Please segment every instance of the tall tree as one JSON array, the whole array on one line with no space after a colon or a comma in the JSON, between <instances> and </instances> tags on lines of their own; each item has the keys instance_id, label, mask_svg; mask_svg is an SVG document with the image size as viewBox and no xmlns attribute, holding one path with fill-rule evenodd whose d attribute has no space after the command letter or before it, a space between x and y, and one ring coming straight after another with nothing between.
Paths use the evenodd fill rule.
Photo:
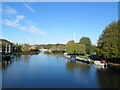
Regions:
<instances>
[{"instance_id":1,"label":"tall tree","mask_svg":"<svg viewBox=\"0 0 120 90\"><path fill-rule=\"evenodd\" d=\"M78 54L84 54L82 55L86 54L86 49L85 44L81 44L75 43L74 45L75 53Z\"/></svg>"},{"instance_id":2,"label":"tall tree","mask_svg":"<svg viewBox=\"0 0 120 90\"><path fill-rule=\"evenodd\" d=\"M103 32L99 38L97 45L98 43L98 50L97 51L99 52L97 52L99 56L103 57L107 59L108 58L120 58L120 54L119 50L120 46L119 48L120 41L119 38L120 40L118 31L119 29L119 24L120 26L119 20L118 22L114 22L109 25L105 28Z\"/></svg>"},{"instance_id":3,"label":"tall tree","mask_svg":"<svg viewBox=\"0 0 120 90\"><path fill-rule=\"evenodd\" d=\"M66 45L66 48L68 53L75 53L74 44L75 43L74 40L69 41Z\"/></svg>"},{"instance_id":4,"label":"tall tree","mask_svg":"<svg viewBox=\"0 0 120 90\"><path fill-rule=\"evenodd\" d=\"M70 41L66 44L67 53L68 52L70 54L74 53L77 54L86 54L85 48L86 49L84 44L80 44L76 43L72 40Z\"/></svg>"},{"instance_id":5,"label":"tall tree","mask_svg":"<svg viewBox=\"0 0 120 90\"><path fill-rule=\"evenodd\" d=\"M87 54L91 54L89 53L93 52L93 49L91 41L89 37L82 37L79 42L81 44L85 44L86 48L86 50Z\"/></svg>"}]
</instances>

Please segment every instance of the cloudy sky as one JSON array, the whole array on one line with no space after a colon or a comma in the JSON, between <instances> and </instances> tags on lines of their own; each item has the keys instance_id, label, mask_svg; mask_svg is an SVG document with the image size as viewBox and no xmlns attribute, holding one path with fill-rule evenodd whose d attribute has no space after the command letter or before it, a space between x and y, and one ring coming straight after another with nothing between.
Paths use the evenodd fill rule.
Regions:
<instances>
[{"instance_id":1,"label":"cloudy sky","mask_svg":"<svg viewBox=\"0 0 120 90\"><path fill-rule=\"evenodd\" d=\"M77 3L69 2L59 2L61 3L53 2L4 2L2 5L2 10L0 10L2 13L2 38L4 38L16 43L26 43L35 44L62 43L66 43L70 40L73 40L74 31L76 34L76 41L77 43L82 36L89 37L91 38L93 44L97 44L96 43L100 35L106 26L112 22L117 20L118 18L118 3L116 2L110 2L112 3L106 2L99 3L91 2L75 2Z\"/></svg>"}]
</instances>

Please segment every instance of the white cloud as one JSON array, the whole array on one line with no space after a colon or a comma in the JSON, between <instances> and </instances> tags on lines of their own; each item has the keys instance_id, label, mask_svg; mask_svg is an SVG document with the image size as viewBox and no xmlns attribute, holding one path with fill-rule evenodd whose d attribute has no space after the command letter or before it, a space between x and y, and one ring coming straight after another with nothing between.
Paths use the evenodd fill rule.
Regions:
<instances>
[{"instance_id":1,"label":"white cloud","mask_svg":"<svg viewBox=\"0 0 120 90\"><path fill-rule=\"evenodd\" d=\"M35 12L35 10L27 4L25 3L23 4L29 11L34 12Z\"/></svg>"},{"instance_id":2,"label":"white cloud","mask_svg":"<svg viewBox=\"0 0 120 90\"><path fill-rule=\"evenodd\" d=\"M2 11L8 14L16 15L17 13L17 12L14 8L10 7L7 5L3 5L4 10L3 8Z\"/></svg>"},{"instance_id":3,"label":"white cloud","mask_svg":"<svg viewBox=\"0 0 120 90\"><path fill-rule=\"evenodd\" d=\"M43 34L48 34L45 32L43 32L36 27L31 25L32 26L27 27L27 28L30 32L35 33L42 35Z\"/></svg>"},{"instance_id":4,"label":"white cloud","mask_svg":"<svg viewBox=\"0 0 120 90\"><path fill-rule=\"evenodd\" d=\"M14 20L5 19L1 22L5 25L14 27L18 26L16 25L19 24L20 20L24 19L24 16L20 15L16 16L16 19Z\"/></svg>"},{"instance_id":5,"label":"white cloud","mask_svg":"<svg viewBox=\"0 0 120 90\"><path fill-rule=\"evenodd\" d=\"M16 19L12 20L10 18L8 19L4 19L2 20L2 24L6 25L7 26L13 27L17 29L22 30L27 32L36 34L41 35L46 34L46 32L43 32L38 28L31 23L32 24L27 25L28 23L25 23L24 25L20 23L24 23L24 21L26 21L25 18L26 17L22 15L18 15L16 10L15 9L8 6L7 7L6 9L5 7L5 11L4 12L9 14ZM27 21L27 22L31 22L32 21ZM6 5L4 6L6 7ZM26 25L25 25L25 24L26 24Z\"/></svg>"},{"instance_id":6,"label":"white cloud","mask_svg":"<svg viewBox=\"0 0 120 90\"><path fill-rule=\"evenodd\" d=\"M17 29L25 31L36 34L41 35L46 34L46 32L42 32L40 29L35 26L31 25L27 26L25 25L21 25L20 22L25 18L23 17L25 16L19 15L18 16L17 15L15 20L10 20L6 19L2 21L4 22L1 22L5 25L13 27Z\"/></svg>"}]
</instances>

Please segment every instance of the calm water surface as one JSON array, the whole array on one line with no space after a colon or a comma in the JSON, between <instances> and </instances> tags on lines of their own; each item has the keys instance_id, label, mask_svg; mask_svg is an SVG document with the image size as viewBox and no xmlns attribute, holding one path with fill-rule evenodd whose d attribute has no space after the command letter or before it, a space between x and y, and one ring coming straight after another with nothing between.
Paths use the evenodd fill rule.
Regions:
<instances>
[{"instance_id":1,"label":"calm water surface","mask_svg":"<svg viewBox=\"0 0 120 90\"><path fill-rule=\"evenodd\" d=\"M97 69L92 63L91 65L79 62L70 62L61 56L46 55L42 53L41 53L37 55L20 56L16 57L11 63L7 64L3 64L2 67L1 71L2 71L2 87L5 88L95 88L114 87L120 87L119 85L120 83L120 73L116 71L112 72L114 71L108 69L106 70L101 70ZM0 74L1 76L1 73Z\"/></svg>"}]
</instances>

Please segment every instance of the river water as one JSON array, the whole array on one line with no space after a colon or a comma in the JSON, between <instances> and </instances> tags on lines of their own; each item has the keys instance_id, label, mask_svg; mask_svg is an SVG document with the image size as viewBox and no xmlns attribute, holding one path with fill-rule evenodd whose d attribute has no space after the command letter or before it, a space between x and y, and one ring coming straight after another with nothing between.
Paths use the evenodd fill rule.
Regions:
<instances>
[{"instance_id":1,"label":"river water","mask_svg":"<svg viewBox=\"0 0 120 90\"><path fill-rule=\"evenodd\" d=\"M0 76L2 76L2 87L5 88L116 88L120 87L120 74L118 71L114 71L109 69L98 69L93 65L95 64L89 64L81 63L80 61L74 62L70 62L70 61L65 59L64 57L56 55L48 55L41 53L37 55L30 55L24 56L26 55L18 56L11 61L10 63L6 64L2 64L2 68L0 68L0 72L3 74L0 73Z\"/></svg>"}]
</instances>

